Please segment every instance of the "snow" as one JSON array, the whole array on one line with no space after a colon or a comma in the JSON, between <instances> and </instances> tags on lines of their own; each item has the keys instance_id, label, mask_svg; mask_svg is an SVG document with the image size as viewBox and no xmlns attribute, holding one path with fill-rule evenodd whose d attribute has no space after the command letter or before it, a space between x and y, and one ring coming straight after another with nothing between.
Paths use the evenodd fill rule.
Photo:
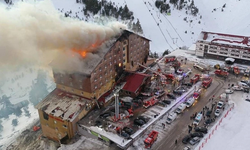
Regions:
<instances>
[{"instance_id":1,"label":"snow","mask_svg":"<svg viewBox=\"0 0 250 150\"><path fill-rule=\"evenodd\" d=\"M237 149L244 150L248 150L249 148L248 140L250 137L249 133L250 125L250 114L249 116L250 111L249 106L250 108L250 103L247 101L245 101L245 98L250 95L245 93L239 92L241 91L237 91L233 93L235 94L230 95L230 97L231 103L235 103L234 106L234 110L233 108L230 112L230 109L228 114L225 118L225 113L221 116L222 120L221 124L215 124L214 126L207 135L211 134L212 130L216 128L213 128L217 126L217 130L215 130L211 137L207 142L201 150L221 149L233 150ZM198 150L199 146L201 145L203 141L201 141L199 145L195 149ZM205 136L204 139L206 138Z\"/></svg>"}]
</instances>

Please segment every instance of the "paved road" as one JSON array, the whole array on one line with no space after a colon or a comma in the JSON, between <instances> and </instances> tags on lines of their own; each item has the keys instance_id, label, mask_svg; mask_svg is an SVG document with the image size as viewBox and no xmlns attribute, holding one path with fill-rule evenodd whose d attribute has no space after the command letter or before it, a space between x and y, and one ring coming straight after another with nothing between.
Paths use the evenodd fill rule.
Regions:
<instances>
[{"instance_id":1,"label":"paved road","mask_svg":"<svg viewBox=\"0 0 250 150\"><path fill-rule=\"evenodd\" d=\"M180 115L169 130L170 131L165 131L169 133L168 134L163 140L156 145L155 144L154 149L159 150L164 150L162 149L171 150L180 150L184 148L186 146L181 142L183 137L188 134L188 124L189 126L192 122L192 120L190 120L190 116L196 112L198 112L202 110L202 109L205 105L210 106L212 102L209 102L208 99L211 98L212 95L215 95L220 94L221 90L223 90L224 83L225 82L217 79L215 79L210 87L205 91L204 92L200 99L195 104L195 105L190 108L186 109L183 114ZM179 144L175 145L175 141L177 138L178 143Z\"/></svg>"}]
</instances>

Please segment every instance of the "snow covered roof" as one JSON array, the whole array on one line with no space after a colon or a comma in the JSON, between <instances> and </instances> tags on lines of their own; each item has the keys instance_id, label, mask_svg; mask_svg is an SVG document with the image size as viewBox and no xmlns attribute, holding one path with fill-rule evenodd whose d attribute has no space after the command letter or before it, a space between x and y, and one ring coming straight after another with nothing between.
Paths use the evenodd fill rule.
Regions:
<instances>
[{"instance_id":1,"label":"snow covered roof","mask_svg":"<svg viewBox=\"0 0 250 150\"><path fill-rule=\"evenodd\" d=\"M40 109L48 114L53 115L53 116L62 118L62 120L67 120L72 121L86 106L84 105L90 105L91 101L88 100L81 97L64 92L58 89L56 89L50 93L46 98L37 105L36 106L37 109Z\"/></svg>"},{"instance_id":2,"label":"snow covered roof","mask_svg":"<svg viewBox=\"0 0 250 150\"><path fill-rule=\"evenodd\" d=\"M198 39L199 40L208 42L213 43L224 44L238 46L249 48L250 48L249 41L250 43L250 37L244 36L235 35L227 34L218 33L208 32L202 31L199 36Z\"/></svg>"}]
</instances>

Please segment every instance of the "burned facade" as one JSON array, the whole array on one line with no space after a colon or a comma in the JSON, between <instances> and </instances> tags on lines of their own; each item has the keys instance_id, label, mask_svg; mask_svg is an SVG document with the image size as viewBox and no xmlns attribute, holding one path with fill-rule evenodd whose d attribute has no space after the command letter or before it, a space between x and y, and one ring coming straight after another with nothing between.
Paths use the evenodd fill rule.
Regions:
<instances>
[{"instance_id":1,"label":"burned facade","mask_svg":"<svg viewBox=\"0 0 250 150\"><path fill-rule=\"evenodd\" d=\"M104 99L100 100L101 96L111 90L115 84L117 79L123 70L130 71L135 71L139 67L138 63L145 64L149 53L149 40L141 36L126 30L124 30L110 45L106 53L102 55L102 58L98 58L94 60L95 64L84 71L86 72L66 73L61 73L53 70L54 79L56 84L56 89L52 92L41 102L36 107L38 110L43 133L43 135L54 140L59 141L63 139L70 139L76 134L77 128L76 122L87 114L97 103L104 107L105 101ZM73 111L72 107L78 108ZM66 113L68 116L64 117ZM71 114L68 114L69 110Z\"/></svg>"}]
</instances>

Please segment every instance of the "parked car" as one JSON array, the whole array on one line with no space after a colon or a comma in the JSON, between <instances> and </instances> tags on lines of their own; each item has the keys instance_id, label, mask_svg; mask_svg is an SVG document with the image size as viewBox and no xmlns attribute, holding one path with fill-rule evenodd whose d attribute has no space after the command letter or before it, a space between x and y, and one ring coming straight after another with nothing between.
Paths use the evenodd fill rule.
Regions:
<instances>
[{"instance_id":1,"label":"parked car","mask_svg":"<svg viewBox=\"0 0 250 150\"><path fill-rule=\"evenodd\" d=\"M182 94L186 92L186 89L183 87L181 86L177 88L172 92L175 94L181 95Z\"/></svg>"},{"instance_id":2,"label":"parked car","mask_svg":"<svg viewBox=\"0 0 250 150\"><path fill-rule=\"evenodd\" d=\"M171 99L176 99L176 97L172 94L168 93L167 96L168 97Z\"/></svg>"},{"instance_id":3,"label":"parked car","mask_svg":"<svg viewBox=\"0 0 250 150\"><path fill-rule=\"evenodd\" d=\"M167 107L168 105L165 103L161 101L160 100L157 104L163 107Z\"/></svg>"},{"instance_id":4,"label":"parked car","mask_svg":"<svg viewBox=\"0 0 250 150\"><path fill-rule=\"evenodd\" d=\"M221 113L221 110L220 109L216 109L214 114L217 118Z\"/></svg>"},{"instance_id":5,"label":"parked car","mask_svg":"<svg viewBox=\"0 0 250 150\"><path fill-rule=\"evenodd\" d=\"M224 102L220 101L217 103L217 107L218 109L222 109L223 105L224 107Z\"/></svg>"},{"instance_id":6,"label":"parked car","mask_svg":"<svg viewBox=\"0 0 250 150\"><path fill-rule=\"evenodd\" d=\"M249 87L249 85L248 81L242 80L243 81L239 81L238 84L240 86L245 87Z\"/></svg>"},{"instance_id":7,"label":"parked car","mask_svg":"<svg viewBox=\"0 0 250 150\"><path fill-rule=\"evenodd\" d=\"M144 116L139 116L136 118L143 120L146 124L148 121L150 119Z\"/></svg>"},{"instance_id":8,"label":"parked car","mask_svg":"<svg viewBox=\"0 0 250 150\"><path fill-rule=\"evenodd\" d=\"M195 133L191 133L190 135L192 138L197 137L203 137L204 136L202 132L193 132Z\"/></svg>"},{"instance_id":9,"label":"parked car","mask_svg":"<svg viewBox=\"0 0 250 150\"><path fill-rule=\"evenodd\" d=\"M207 128L205 127L196 127L193 129L197 132L200 132L206 134L207 132Z\"/></svg>"},{"instance_id":10,"label":"parked car","mask_svg":"<svg viewBox=\"0 0 250 150\"><path fill-rule=\"evenodd\" d=\"M209 117L210 117L212 112L213 111L209 110L206 112L206 116Z\"/></svg>"},{"instance_id":11,"label":"parked car","mask_svg":"<svg viewBox=\"0 0 250 150\"><path fill-rule=\"evenodd\" d=\"M95 122L95 126L100 127L102 127L102 122L100 120L96 120Z\"/></svg>"},{"instance_id":12,"label":"parked car","mask_svg":"<svg viewBox=\"0 0 250 150\"><path fill-rule=\"evenodd\" d=\"M127 139L131 136L129 134L124 131L122 131L120 135L126 139Z\"/></svg>"},{"instance_id":13,"label":"parked car","mask_svg":"<svg viewBox=\"0 0 250 150\"><path fill-rule=\"evenodd\" d=\"M182 140L183 145L184 144L186 144L191 140L191 136L190 135L186 135Z\"/></svg>"},{"instance_id":14,"label":"parked car","mask_svg":"<svg viewBox=\"0 0 250 150\"><path fill-rule=\"evenodd\" d=\"M111 116L111 112L106 112L102 114L101 113L99 117L102 118L106 118L110 116Z\"/></svg>"},{"instance_id":15,"label":"parked car","mask_svg":"<svg viewBox=\"0 0 250 150\"><path fill-rule=\"evenodd\" d=\"M137 118L137 119L134 120L134 124L140 126L144 125L146 123L142 120Z\"/></svg>"},{"instance_id":16,"label":"parked car","mask_svg":"<svg viewBox=\"0 0 250 150\"><path fill-rule=\"evenodd\" d=\"M235 91L231 89L227 89L226 88L225 93L230 94L231 94Z\"/></svg>"},{"instance_id":17,"label":"parked car","mask_svg":"<svg viewBox=\"0 0 250 150\"><path fill-rule=\"evenodd\" d=\"M124 127L123 130L124 131L130 135L133 134L133 129L129 127Z\"/></svg>"},{"instance_id":18,"label":"parked car","mask_svg":"<svg viewBox=\"0 0 250 150\"><path fill-rule=\"evenodd\" d=\"M186 83L182 83L182 85L189 87L192 87L193 84L190 82L184 82Z\"/></svg>"},{"instance_id":19,"label":"parked car","mask_svg":"<svg viewBox=\"0 0 250 150\"><path fill-rule=\"evenodd\" d=\"M243 89L243 87L239 86L235 85L237 86L233 86L232 89L235 91L242 91Z\"/></svg>"},{"instance_id":20,"label":"parked car","mask_svg":"<svg viewBox=\"0 0 250 150\"><path fill-rule=\"evenodd\" d=\"M169 100L163 100L161 101L169 105L170 103L171 105L171 101Z\"/></svg>"},{"instance_id":21,"label":"parked car","mask_svg":"<svg viewBox=\"0 0 250 150\"><path fill-rule=\"evenodd\" d=\"M209 118L205 120L204 123L206 125L208 125L215 121L215 119L213 118Z\"/></svg>"},{"instance_id":22,"label":"parked car","mask_svg":"<svg viewBox=\"0 0 250 150\"><path fill-rule=\"evenodd\" d=\"M200 142L200 138L199 137L195 137L193 138L188 142L192 145L194 145L199 142Z\"/></svg>"}]
</instances>

